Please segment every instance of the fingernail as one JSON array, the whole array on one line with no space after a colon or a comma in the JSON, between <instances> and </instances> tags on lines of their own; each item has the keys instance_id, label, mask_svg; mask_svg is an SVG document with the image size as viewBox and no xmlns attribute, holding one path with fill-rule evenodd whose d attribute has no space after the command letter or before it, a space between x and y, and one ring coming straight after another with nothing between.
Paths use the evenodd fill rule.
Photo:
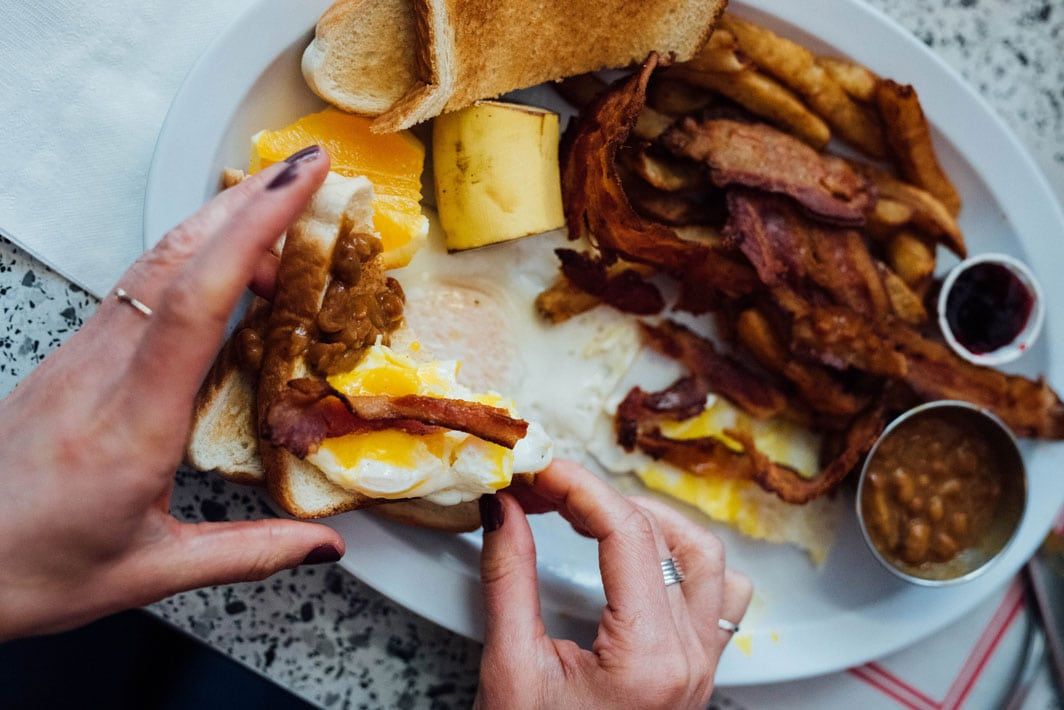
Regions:
<instances>
[{"instance_id":1,"label":"fingernail","mask_svg":"<svg viewBox=\"0 0 1064 710\"><path fill-rule=\"evenodd\" d=\"M321 155L321 147L317 145L312 145L297 152L285 159L285 162L291 165L308 162L315 160Z\"/></svg>"},{"instance_id":2,"label":"fingernail","mask_svg":"<svg viewBox=\"0 0 1064 710\"><path fill-rule=\"evenodd\" d=\"M501 527L504 521L502 505L494 494L490 495L483 495L479 500L479 507L482 525L486 534L495 531Z\"/></svg>"},{"instance_id":3,"label":"fingernail","mask_svg":"<svg viewBox=\"0 0 1064 710\"><path fill-rule=\"evenodd\" d=\"M330 563L334 563L340 560L342 556L341 552L335 547L329 544L324 544L314 548L306 557L300 565L313 565Z\"/></svg>"},{"instance_id":4,"label":"fingernail","mask_svg":"<svg viewBox=\"0 0 1064 710\"><path fill-rule=\"evenodd\" d=\"M284 170L277 174L273 180L267 186L266 190L276 190L292 183L298 175L298 163L287 164Z\"/></svg>"}]
</instances>

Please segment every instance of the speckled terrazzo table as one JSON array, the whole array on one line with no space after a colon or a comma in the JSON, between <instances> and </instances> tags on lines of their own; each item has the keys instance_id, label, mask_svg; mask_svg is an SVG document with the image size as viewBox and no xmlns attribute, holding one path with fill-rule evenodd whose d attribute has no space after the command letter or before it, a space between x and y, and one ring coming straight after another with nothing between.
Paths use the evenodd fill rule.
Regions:
<instances>
[{"instance_id":1,"label":"speckled terrazzo table","mask_svg":"<svg viewBox=\"0 0 1064 710\"><path fill-rule=\"evenodd\" d=\"M453 635L399 607L335 567L315 567L283 573L265 582L207 589L178 596L150 607L151 611L314 702L330 707L467 707L475 692L480 645ZM1035 155L1059 195L1064 196L1064 0L869 0L910 29L962 73L998 110ZM92 314L97 302L4 240L0 244L0 393L5 393ZM179 517L192 520L240 519L270 514L258 493L188 472L179 472L173 506Z\"/></svg>"}]
</instances>

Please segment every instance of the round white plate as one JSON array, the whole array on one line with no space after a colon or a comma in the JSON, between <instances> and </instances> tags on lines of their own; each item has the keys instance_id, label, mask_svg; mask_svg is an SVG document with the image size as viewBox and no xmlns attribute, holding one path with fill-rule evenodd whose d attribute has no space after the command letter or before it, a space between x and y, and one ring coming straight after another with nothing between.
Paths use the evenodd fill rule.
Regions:
<instances>
[{"instance_id":1,"label":"round white plate","mask_svg":"<svg viewBox=\"0 0 1064 710\"><path fill-rule=\"evenodd\" d=\"M1031 481L1028 511L1015 542L993 568L977 580L955 588L923 589L905 585L880 568L862 543L852 514L847 514L830 557L821 569L813 569L804 554L788 547L757 543L721 529L731 564L752 576L758 591L740 644L732 644L719 668L720 685L764 683L820 674L859 664L909 645L961 616L1013 576L1038 545L1064 501L1060 470L1064 461L1064 444L1027 443L1024 448ZM943 162L966 200L961 222L973 253L1004 250L1028 261L1039 275L1051 307L1040 344L1014 368L1028 375L1043 373L1060 388L1064 330L1064 282L1052 270L1064 264L1064 215L1038 169L1009 129L961 79L922 44L887 18L855 0L745 0L732 8L818 50L853 57L884 75L918 86ZM322 105L304 86L298 62L318 17L331 0L261 0L226 30L190 72L161 131L148 185L145 208L145 242L150 247L170 228L217 192L222 167L247 165L250 136L263 128L278 128ZM477 569L479 535L450 537L395 526L361 514L348 514L329 521L349 542L342 565L365 582L410 609L458 633L475 638L481 634ZM539 549L543 607L551 633L589 641L603 600L593 544L573 534L555 515L534 520Z\"/></svg>"}]
</instances>

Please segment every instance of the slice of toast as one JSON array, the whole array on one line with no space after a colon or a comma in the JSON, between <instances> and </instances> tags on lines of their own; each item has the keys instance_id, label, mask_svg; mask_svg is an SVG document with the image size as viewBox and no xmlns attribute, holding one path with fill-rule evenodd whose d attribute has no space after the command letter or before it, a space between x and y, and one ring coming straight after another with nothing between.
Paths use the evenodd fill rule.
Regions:
<instances>
[{"instance_id":1,"label":"slice of toast","mask_svg":"<svg viewBox=\"0 0 1064 710\"><path fill-rule=\"evenodd\" d=\"M304 76L310 88L321 98L344 110L361 115L376 116L389 109L415 86L418 78L416 59L417 36L412 0L339 0L320 18L314 39L305 51L302 64Z\"/></svg>"},{"instance_id":2,"label":"slice of toast","mask_svg":"<svg viewBox=\"0 0 1064 710\"><path fill-rule=\"evenodd\" d=\"M241 365L236 338L231 336L220 351L196 397L191 433L186 449L186 462L199 471L214 471L229 481L252 485L265 485L265 475L260 458L256 417L257 375ZM234 333L238 333L245 328L251 328L261 334L265 331L270 309L268 302L256 297Z\"/></svg>"},{"instance_id":3,"label":"slice of toast","mask_svg":"<svg viewBox=\"0 0 1064 710\"><path fill-rule=\"evenodd\" d=\"M587 72L624 67L643 61L654 50L665 58L684 62L702 48L726 5L726 0L603 0L576 3L571 0L519 0L504 3L493 0L414 0L417 40L417 80L401 100L374 122L374 130L385 132L406 128L447 111L459 110L481 99L493 98L510 91ZM336 13L358 11L352 5ZM354 63L355 56L343 60Z\"/></svg>"}]
</instances>

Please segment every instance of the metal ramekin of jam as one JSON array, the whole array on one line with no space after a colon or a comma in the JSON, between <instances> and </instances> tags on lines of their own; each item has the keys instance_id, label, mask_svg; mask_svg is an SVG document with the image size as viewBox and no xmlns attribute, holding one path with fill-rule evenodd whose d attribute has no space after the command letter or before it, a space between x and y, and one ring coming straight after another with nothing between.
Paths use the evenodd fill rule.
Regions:
<instances>
[{"instance_id":1,"label":"metal ramekin of jam","mask_svg":"<svg viewBox=\"0 0 1064 710\"><path fill-rule=\"evenodd\" d=\"M863 535L874 555L888 570L907 581L926 586L942 586L973 578L1001 554L1018 528L1026 505L1026 473L1018 445L1010 430L992 414L965 402L939 401L915 407L892 422L868 455L858 484L857 511Z\"/></svg>"},{"instance_id":2,"label":"metal ramekin of jam","mask_svg":"<svg viewBox=\"0 0 1064 710\"><path fill-rule=\"evenodd\" d=\"M952 269L944 280L938 301L939 325L946 340L957 354L975 364L987 366L1001 365L1017 359L1031 348L1040 333L1044 318L1044 300L1040 286L1028 267L1013 257L1003 254L990 253L969 258Z\"/></svg>"}]
</instances>

